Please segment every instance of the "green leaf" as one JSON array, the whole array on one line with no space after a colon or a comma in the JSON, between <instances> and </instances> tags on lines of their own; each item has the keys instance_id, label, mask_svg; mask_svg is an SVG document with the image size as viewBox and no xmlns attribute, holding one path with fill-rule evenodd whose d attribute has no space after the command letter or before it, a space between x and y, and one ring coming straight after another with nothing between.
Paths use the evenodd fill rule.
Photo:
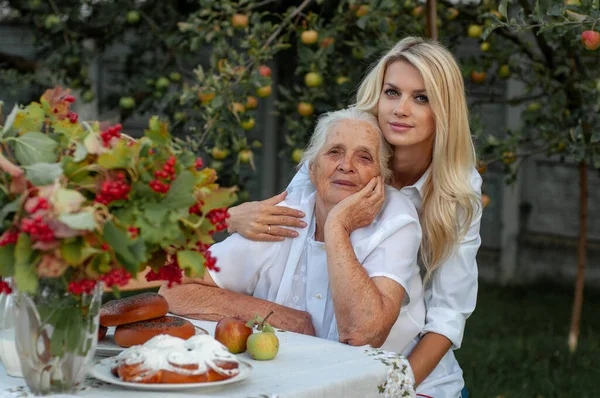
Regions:
<instances>
[{"instance_id":1,"label":"green leaf","mask_svg":"<svg viewBox=\"0 0 600 398\"><path fill-rule=\"evenodd\" d=\"M17 199L3 206L0 210L0 226L4 220L9 214L17 211L19 206L20 200L18 197Z\"/></svg>"},{"instance_id":2,"label":"green leaf","mask_svg":"<svg viewBox=\"0 0 600 398\"><path fill-rule=\"evenodd\" d=\"M168 244L179 238L182 234L178 223L164 223L162 226L158 227L153 223L149 221L146 217L141 217L136 221L136 225L140 230L141 238L148 243L158 244L157 245Z\"/></svg>"},{"instance_id":3,"label":"green leaf","mask_svg":"<svg viewBox=\"0 0 600 398\"><path fill-rule=\"evenodd\" d=\"M27 179L35 186L42 186L49 185L55 182L63 173L62 165L59 163L36 163L36 164L29 166L24 167Z\"/></svg>"},{"instance_id":4,"label":"green leaf","mask_svg":"<svg viewBox=\"0 0 600 398\"><path fill-rule=\"evenodd\" d=\"M82 249L84 244L82 239L77 239L70 241L62 240L59 248L62 258L70 265L77 266L82 263Z\"/></svg>"},{"instance_id":5,"label":"green leaf","mask_svg":"<svg viewBox=\"0 0 600 398\"><path fill-rule=\"evenodd\" d=\"M204 256L198 252L189 250L181 250L177 252L177 260L180 268L185 271L187 276L192 277L203 277L205 268L204 269L204 264L205 260Z\"/></svg>"},{"instance_id":6,"label":"green leaf","mask_svg":"<svg viewBox=\"0 0 600 398\"><path fill-rule=\"evenodd\" d=\"M234 187L235 188L218 188L210 192L210 195L204 198L204 204L202 208L205 213L211 210L219 208L227 207L231 205L237 201L237 196L235 192L238 189Z\"/></svg>"},{"instance_id":7,"label":"green leaf","mask_svg":"<svg viewBox=\"0 0 600 398\"><path fill-rule=\"evenodd\" d=\"M500 3L498 10L502 16L506 19L508 19L507 14L507 10L508 0L502 0Z\"/></svg>"},{"instance_id":8,"label":"green leaf","mask_svg":"<svg viewBox=\"0 0 600 398\"><path fill-rule=\"evenodd\" d=\"M369 18L367 17L362 17L358 19L356 24L361 30L365 30L366 27L369 21Z\"/></svg>"},{"instance_id":9,"label":"green leaf","mask_svg":"<svg viewBox=\"0 0 600 398\"><path fill-rule=\"evenodd\" d=\"M15 271L15 244L8 244L10 245L0 246L0 275L3 277L13 276Z\"/></svg>"},{"instance_id":10,"label":"green leaf","mask_svg":"<svg viewBox=\"0 0 600 398\"><path fill-rule=\"evenodd\" d=\"M16 244L15 251L15 261L17 266L30 263L30 259L32 255L32 250L30 236L24 233L20 233Z\"/></svg>"},{"instance_id":11,"label":"green leaf","mask_svg":"<svg viewBox=\"0 0 600 398\"><path fill-rule=\"evenodd\" d=\"M76 211L80 210L82 204L85 202L86 198L82 194L77 191L69 189L59 188L53 195L53 203L55 208L59 214L63 215L76 212Z\"/></svg>"},{"instance_id":12,"label":"green leaf","mask_svg":"<svg viewBox=\"0 0 600 398\"><path fill-rule=\"evenodd\" d=\"M137 208L133 206L129 205L129 206L123 208L115 209L113 215L119 220L121 224L128 225L132 225L135 220L135 215Z\"/></svg>"},{"instance_id":13,"label":"green leaf","mask_svg":"<svg viewBox=\"0 0 600 398\"><path fill-rule=\"evenodd\" d=\"M168 214L170 210L165 206L161 204L157 203L153 203L146 206L143 214L147 221L155 226L160 227L166 220Z\"/></svg>"},{"instance_id":14,"label":"green leaf","mask_svg":"<svg viewBox=\"0 0 600 398\"><path fill-rule=\"evenodd\" d=\"M19 111L17 115L13 124L14 129L17 129L18 131L25 132L39 131L43 127L43 123L45 119L44 111L39 103L34 103L29 104L26 108Z\"/></svg>"},{"instance_id":15,"label":"green leaf","mask_svg":"<svg viewBox=\"0 0 600 398\"><path fill-rule=\"evenodd\" d=\"M195 179L192 173L186 170L182 172L172 184L170 190L161 202L162 205L170 209L188 208L196 202L193 193Z\"/></svg>"},{"instance_id":16,"label":"green leaf","mask_svg":"<svg viewBox=\"0 0 600 398\"><path fill-rule=\"evenodd\" d=\"M38 284L38 278L37 274L36 265L28 262L24 263L20 263L17 261L15 265L15 273L14 278L19 290L26 293L34 294L37 292Z\"/></svg>"},{"instance_id":17,"label":"green leaf","mask_svg":"<svg viewBox=\"0 0 600 398\"><path fill-rule=\"evenodd\" d=\"M120 263L130 272L135 273L137 270L137 263L135 257L128 247L128 243L130 240L126 233L118 228L110 221L104 225L103 237L106 241L113 249Z\"/></svg>"},{"instance_id":18,"label":"green leaf","mask_svg":"<svg viewBox=\"0 0 600 398\"><path fill-rule=\"evenodd\" d=\"M58 317L57 321L52 325L54 326L50 343L50 347L51 355L59 357L63 355L64 349L64 343L67 336L67 321L64 315L60 310L61 313Z\"/></svg>"},{"instance_id":19,"label":"green leaf","mask_svg":"<svg viewBox=\"0 0 600 398\"><path fill-rule=\"evenodd\" d=\"M67 317L66 322L67 333L66 334L65 346L67 352L77 352L78 348L82 345L83 341L82 341L85 337L86 333L83 327L83 320L81 315L79 311L75 311Z\"/></svg>"},{"instance_id":20,"label":"green leaf","mask_svg":"<svg viewBox=\"0 0 600 398\"><path fill-rule=\"evenodd\" d=\"M137 239L128 247L136 259L138 263L146 263L150 258L146 245L143 239Z\"/></svg>"},{"instance_id":21,"label":"green leaf","mask_svg":"<svg viewBox=\"0 0 600 398\"><path fill-rule=\"evenodd\" d=\"M58 217L59 221L65 224L69 227L76 230L81 230L94 231L97 226L95 221L94 214L90 211L80 212L82 213L70 214L65 214Z\"/></svg>"},{"instance_id":22,"label":"green leaf","mask_svg":"<svg viewBox=\"0 0 600 398\"><path fill-rule=\"evenodd\" d=\"M145 131L145 136L151 139L155 145L162 146L166 145L169 141L170 135L168 131L168 124L160 121L157 116L153 116L149 122L149 129Z\"/></svg>"},{"instance_id":23,"label":"green leaf","mask_svg":"<svg viewBox=\"0 0 600 398\"><path fill-rule=\"evenodd\" d=\"M481 39L485 41L487 38L493 31L502 26L501 24L495 24L488 26L483 32L481 38Z\"/></svg>"},{"instance_id":24,"label":"green leaf","mask_svg":"<svg viewBox=\"0 0 600 398\"><path fill-rule=\"evenodd\" d=\"M8 116L7 117L1 133L0 134L0 138L1 138L11 129L16 117L19 110L19 107L16 103Z\"/></svg>"},{"instance_id":25,"label":"green leaf","mask_svg":"<svg viewBox=\"0 0 600 398\"><path fill-rule=\"evenodd\" d=\"M29 166L38 163L50 163L57 160L57 142L41 132L28 132L17 138L15 138L15 157L21 166Z\"/></svg>"},{"instance_id":26,"label":"green leaf","mask_svg":"<svg viewBox=\"0 0 600 398\"><path fill-rule=\"evenodd\" d=\"M88 152L85 146L80 143L76 143L76 147L75 152L73 156L73 160L76 162L79 162L83 160L87 157Z\"/></svg>"},{"instance_id":27,"label":"green leaf","mask_svg":"<svg viewBox=\"0 0 600 398\"><path fill-rule=\"evenodd\" d=\"M134 160L133 154L134 155L132 147L127 146L126 140L119 140L110 152L104 153L98 156L97 165L110 169L129 168L132 164L133 158Z\"/></svg>"}]
</instances>

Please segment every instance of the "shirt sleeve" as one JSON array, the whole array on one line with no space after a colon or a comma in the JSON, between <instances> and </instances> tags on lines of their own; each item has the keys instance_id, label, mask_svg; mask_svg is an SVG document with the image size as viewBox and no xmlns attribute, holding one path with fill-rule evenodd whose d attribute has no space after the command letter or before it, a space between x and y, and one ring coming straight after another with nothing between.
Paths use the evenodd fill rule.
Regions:
<instances>
[{"instance_id":1,"label":"shirt sleeve","mask_svg":"<svg viewBox=\"0 0 600 398\"><path fill-rule=\"evenodd\" d=\"M480 205L467 232L454 253L434 272L425 290L426 305L427 309L426 316L426 324L423 330L422 335L428 332L433 332L446 336L452 343L452 349L459 349L462 342L466 321L475 309L478 289L478 273L476 255L481 243L480 232L482 209ZM474 189L480 197L482 179L475 170L471 181Z\"/></svg>"},{"instance_id":2,"label":"shirt sleeve","mask_svg":"<svg viewBox=\"0 0 600 398\"><path fill-rule=\"evenodd\" d=\"M421 237L421 228L415 213L414 217L408 214L398 214L378 227L372 239L383 239L368 255L362 263L370 278L378 276L386 277L398 283L404 288L405 292L402 305L407 305L410 301L410 281L419 271L417 264L417 258ZM383 236L378 237L379 233Z\"/></svg>"},{"instance_id":3,"label":"shirt sleeve","mask_svg":"<svg viewBox=\"0 0 600 398\"><path fill-rule=\"evenodd\" d=\"M210 275L217 286L232 291L249 295L253 295L260 276L261 271L265 265L272 264L275 259L280 242L256 242L245 238L236 232L221 242L212 245L210 249L212 256L216 258L216 266L220 271L208 270Z\"/></svg>"}]
</instances>

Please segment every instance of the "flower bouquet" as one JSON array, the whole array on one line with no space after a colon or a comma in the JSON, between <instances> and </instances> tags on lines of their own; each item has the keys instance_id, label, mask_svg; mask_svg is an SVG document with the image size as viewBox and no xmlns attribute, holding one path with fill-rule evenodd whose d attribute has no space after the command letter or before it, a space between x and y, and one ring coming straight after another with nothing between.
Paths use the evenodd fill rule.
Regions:
<instances>
[{"instance_id":1,"label":"flower bouquet","mask_svg":"<svg viewBox=\"0 0 600 398\"><path fill-rule=\"evenodd\" d=\"M15 107L5 120L0 117L0 277L12 279L17 291L16 308L17 348L21 357L24 376L34 393L71 390L79 381L82 365L92 357L96 342L102 285L117 290L149 265L148 280L166 280L170 284L180 282L184 273L188 276L201 275L205 267L215 268L216 264L208 249L213 242L212 233L226 229L226 208L236 200L235 189L217 187L215 170L203 167L203 163L189 147L169 134L168 125L153 116L143 137L135 139L124 134L120 124L78 121L78 115L69 109L75 99L68 90L56 88L46 91L41 100L22 107ZM0 281L0 292L10 293L11 287L6 281ZM85 359L81 362L73 360L73 356Z\"/></svg>"}]
</instances>

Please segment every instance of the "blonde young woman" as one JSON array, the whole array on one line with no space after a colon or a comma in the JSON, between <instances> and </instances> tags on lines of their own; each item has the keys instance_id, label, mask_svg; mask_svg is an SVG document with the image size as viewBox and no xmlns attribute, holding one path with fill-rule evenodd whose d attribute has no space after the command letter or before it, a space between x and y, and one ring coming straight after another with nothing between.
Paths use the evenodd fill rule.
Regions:
<instances>
[{"instance_id":1,"label":"blonde young woman","mask_svg":"<svg viewBox=\"0 0 600 398\"><path fill-rule=\"evenodd\" d=\"M462 76L453 55L437 42L409 36L398 43L374 65L359 87L355 106L376 115L385 139L395 148L391 164L393 175L388 183L408 196L418 209L423 234L420 252L421 265L425 274L426 324L408 356L421 397L459 397L464 384L461 371L451 351L460 347L466 320L475 308L477 291L477 274L476 254L480 245L481 195L481 179L475 168L476 157L468 123L468 113ZM303 215L294 209L274 205L285 198L286 192L262 202L250 202L230 209L229 230L254 240L274 241L297 236L297 231L285 227L304 228ZM362 224L373 219L378 212L377 196L359 192L352 196L354 206L346 206L347 234ZM306 164L302 166L287 189L309 184Z\"/></svg>"}]
</instances>

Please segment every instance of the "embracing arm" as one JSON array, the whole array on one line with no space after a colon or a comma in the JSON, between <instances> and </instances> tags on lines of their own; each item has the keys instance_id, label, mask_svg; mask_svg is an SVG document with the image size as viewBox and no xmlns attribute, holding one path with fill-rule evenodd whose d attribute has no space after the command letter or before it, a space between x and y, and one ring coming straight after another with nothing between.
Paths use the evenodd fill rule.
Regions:
<instances>
[{"instance_id":1,"label":"embracing arm","mask_svg":"<svg viewBox=\"0 0 600 398\"><path fill-rule=\"evenodd\" d=\"M476 257L481 241L479 233L482 213L480 208L474 217L466 234L455 251L432 275L430 287L431 291L427 303L426 324L422 334L423 336L408 357L418 386L432 371L450 348L460 348L462 341L466 320L475 309L478 285L478 275ZM472 182L473 188L479 196L481 192L481 177L474 171Z\"/></svg>"},{"instance_id":2,"label":"embracing arm","mask_svg":"<svg viewBox=\"0 0 600 398\"><path fill-rule=\"evenodd\" d=\"M305 334L314 335L314 330L311 319L310 314L254 297L220 288L211 281L208 271L203 279L187 279L180 285L176 285L169 288L163 285L158 293L168 300L170 313L192 318L213 321L218 321L225 317L239 317L246 320L250 320L256 315L265 316L273 310L273 314L269 318L269 322L275 327L294 332Z\"/></svg>"}]
</instances>

